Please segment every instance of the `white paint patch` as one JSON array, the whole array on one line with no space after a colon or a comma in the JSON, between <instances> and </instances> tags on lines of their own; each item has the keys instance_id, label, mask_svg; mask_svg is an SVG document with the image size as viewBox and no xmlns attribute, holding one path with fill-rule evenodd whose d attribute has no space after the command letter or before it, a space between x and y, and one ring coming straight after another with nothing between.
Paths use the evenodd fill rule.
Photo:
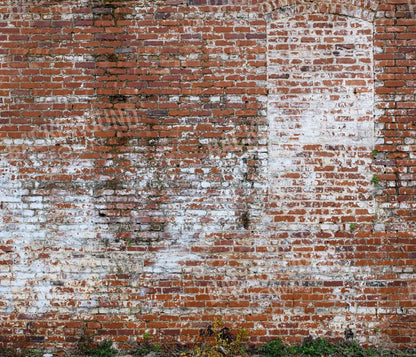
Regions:
<instances>
[{"instance_id":1,"label":"white paint patch","mask_svg":"<svg viewBox=\"0 0 416 357\"><path fill-rule=\"evenodd\" d=\"M278 274L289 274L294 282L360 281L361 277L368 275L367 267L354 266L354 262L347 259L342 247L326 243L335 237L335 232L349 231L349 224L342 221L346 216L356 220L360 214L371 216L376 212L371 183L373 159L371 153L375 145L374 120L374 97L372 24L354 18L325 14L309 14L306 6L305 13L296 14L289 9L286 13L275 12L268 25L268 120L270 127L269 151L270 155L270 214L268 225L276 235L287 235L288 239L282 239L273 243L284 251L273 266ZM330 331L342 334L346 327L356 328L352 314L372 314L370 309L359 310L355 304L355 288L344 284L340 289L333 287L331 300L343 303L338 306L316 308L316 314L329 315L334 317L309 333L318 335ZM295 311L287 308L281 318L290 320ZM328 234L328 239L323 240L315 236L317 232ZM299 243L298 232L304 232L305 239ZM260 272L269 273L260 266ZM325 331L318 330L325 325ZM282 262L289 262L288 267Z\"/></svg>"},{"instance_id":2,"label":"white paint patch","mask_svg":"<svg viewBox=\"0 0 416 357\"><path fill-rule=\"evenodd\" d=\"M357 19L327 14L330 20L325 22L324 18L311 20L307 14L290 17L286 15L268 24L268 71L269 83L268 116L270 127L270 176L272 200L278 200L279 214L283 217L295 216L295 222L287 222L284 218L276 220L278 230L296 230L339 229L333 225L318 226L319 222L333 221L342 216L356 216L356 207L365 208L368 216L375 213L375 205L371 195L372 159L371 152L374 147L374 104L373 65L372 24Z\"/></svg>"},{"instance_id":3,"label":"white paint patch","mask_svg":"<svg viewBox=\"0 0 416 357\"><path fill-rule=\"evenodd\" d=\"M70 164L66 161L54 160L52 154L34 150L25 162L25 168L41 170L52 178L56 175L72 175L74 180L66 185L50 180L24 180L19 177L19 167L10 165L8 153L0 155L0 201L2 205L0 212L0 245L11 246L12 252L7 253L12 261L11 265L1 265L0 269L5 269L0 288L2 299L6 304L2 309L6 312L40 314L52 311L58 303L64 310L66 301L74 299L70 292L60 291L58 287L77 285L78 280L89 279L92 283L100 273L102 266L111 266L107 258L101 259L99 265L91 267L90 253L102 251L104 245L97 238L97 216L91 183L81 179L83 172L93 169L93 163L89 160L75 159L76 155L84 153L88 142L72 138L67 142L68 136L54 138L34 139L4 139L2 143L9 146L24 145L29 147L44 146L56 147L58 143L62 147L67 146L74 158ZM61 127L63 135L70 129L85 130L86 117L71 118L71 125L68 124L68 118L56 118L51 125ZM89 294L79 297L79 307L94 306ZM39 256L48 253L50 258ZM78 307L69 307L72 311Z\"/></svg>"},{"instance_id":4,"label":"white paint patch","mask_svg":"<svg viewBox=\"0 0 416 357\"><path fill-rule=\"evenodd\" d=\"M46 236L40 226L42 220L37 220L34 214L35 210L29 208L29 203L23 200L29 194L28 190L23 188L22 182L17 179L18 175L18 169L10 165L3 154L0 158L0 198L3 207L0 211L0 229L2 233L1 238L2 245L8 245L12 244L13 254L13 263L9 268L6 275L7 278L2 280L2 287L8 286L10 290L3 295L7 300L8 304L5 308L6 312L11 312L18 306L24 305L30 313L31 312L41 313L46 312L50 305L50 296L48 296L48 292L49 283L41 279L45 271L45 267L41 262L37 261L34 252L43 245L43 241ZM25 296L23 290L30 288L31 301L29 307L24 304ZM38 207L42 208L42 201L40 197L38 200Z\"/></svg>"}]
</instances>

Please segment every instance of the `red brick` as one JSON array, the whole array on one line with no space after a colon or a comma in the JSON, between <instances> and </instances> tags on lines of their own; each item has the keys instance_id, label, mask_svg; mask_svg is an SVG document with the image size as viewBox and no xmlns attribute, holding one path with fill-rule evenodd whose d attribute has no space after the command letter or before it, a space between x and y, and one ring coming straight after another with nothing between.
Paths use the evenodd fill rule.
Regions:
<instances>
[{"instance_id":1,"label":"red brick","mask_svg":"<svg viewBox=\"0 0 416 357\"><path fill-rule=\"evenodd\" d=\"M412 316L411 278L416 258L414 203L416 172L415 148L414 45L415 22L406 0L375 1L320 5L287 3L291 11L274 11L282 4L273 0L256 1L194 0L167 5L161 0L90 6L29 0L25 6L0 6L0 11L11 15L3 18L0 81L0 137L2 180L0 214L3 224L0 265L5 266L1 279L2 339L19 348L73 349L82 334L110 340L125 350L149 329L159 340L193 342L200 331L221 316L230 328L249 327L253 344L277 338L299 343L309 335L343 337L345 326L330 323L342 308L344 319L371 343L403 347L413 344L416 325ZM381 330L375 335L371 323L381 318ZM375 124L375 138L364 140ZM373 89L375 104L369 111L363 97L373 103ZM360 313L349 311L347 306L357 306ZM374 173L380 181L377 185L370 181ZM48 272L62 272L52 279ZM21 278L12 272L25 271Z\"/></svg>"}]
</instances>

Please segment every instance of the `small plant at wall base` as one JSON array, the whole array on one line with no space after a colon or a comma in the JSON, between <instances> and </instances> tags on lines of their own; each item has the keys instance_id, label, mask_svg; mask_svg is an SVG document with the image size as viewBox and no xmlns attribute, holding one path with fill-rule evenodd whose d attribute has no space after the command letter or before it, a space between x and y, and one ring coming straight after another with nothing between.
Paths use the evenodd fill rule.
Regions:
<instances>
[{"instance_id":1,"label":"small plant at wall base","mask_svg":"<svg viewBox=\"0 0 416 357\"><path fill-rule=\"evenodd\" d=\"M97 357L110 357L115 356L118 352L113 347L112 349L113 342L105 340L97 344L93 340L93 336L86 333L86 328L83 328L78 342L77 351L79 355Z\"/></svg>"},{"instance_id":2,"label":"small plant at wall base","mask_svg":"<svg viewBox=\"0 0 416 357\"><path fill-rule=\"evenodd\" d=\"M370 348L363 348L355 341L349 340L345 340L332 344L323 338L314 338L310 337L306 338L301 345L292 346L288 346L283 343L281 339L277 339L269 342L265 345L258 348L258 355L266 357L334 357L414 357L416 355L414 350L405 351L395 350L377 350Z\"/></svg>"},{"instance_id":3,"label":"small plant at wall base","mask_svg":"<svg viewBox=\"0 0 416 357\"><path fill-rule=\"evenodd\" d=\"M32 349L28 349L18 350L18 351L8 348L4 348L0 347L0 356L3 357L37 357L44 356L44 353L40 351Z\"/></svg>"},{"instance_id":4,"label":"small plant at wall base","mask_svg":"<svg viewBox=\"0 0 416 357\"><path fill-rule=\"evenodd\" d=\"M132 354L135 356L145 356L148 354L153 352L158 353L162 352L162 348L160 344L155 344L151 342L150 341L151 337L149 333L144 333L143 335L143 339L144 341L138 343L136 347L133 351Z\"/></svg>"},{"instance_id":5,"label":"small plant at wall base","mask_svg":"<svg viewBox=\"0 0 416 357\"><path fill-rule=\"evenodd\" d=\"M129 355L136 356L159 357L261 357L390 357L416 357L416 347L404 350L363 348L354 339L354 332L348 328L344 333L345 339L332 344L324 338L314 338L310 336L304 339L302 344L291 346L284 343L280 338L273 340L258 348L248 348L248 333L247 329L240 329L234 336L221 320L216 320L213 325L200 330L200 335L192 351L178 344L173 345L168 343L163 345L151 342L151 335L146 332L143 336L143 340ZM80 339L78 352L74 354L67 354L71 356L114 357L119 353L112 346L112 342L106 340L100 343L94 343L91 335L85 335L85 329ZM13 350L0 347L0 357L32 357L47 356L47 354L34 350ZM379 328L374 328L375 333L379 332Z\"/></svg>"},{"instance_id":6,"label":"small plant at wall base","mask_svg":"<svg viewBox=\"0 0 416 357\"><path fill-rule=\"evenodd\" d=\"M235 356L243 356L247 355L248 345L247 347L248 337L248 331L245 329L239 329L235 336L231 333L229 328L225 326L221 318L214 321L213 326L209 325L207 329L200 329L200 337L197 344L191 352L182 354L183 357L212 357Z\"/></svg>"},{"instance_id":7,"label":"small plant at wall base","mask_svg":"<svg viewBox=\"0 0 416 357\"><path fill-rule=\"evenodd\" d=\"M311 336L304 339L302 345L298 346L290 347L289 349L292 353L297 354L311 356L316 356L329 355L335 352L335 347L329 343L326 339L320 338L315 339Z\"/></svg>"},{"instance_id":8,"label":"small plant at wall base","mask_svg":"<svg viewBox=\"0 0 416 357\"><path fill-rule=\"evenodd\" d=\"M96 347L91 347L85 350L84 352L87 356L98 357L110 357L114 356L118 353L117 350L113 349L112 346L113 342L111 341L104 341L99 343Z\"/></svg>"},{"instance_id":9,"label":"small plant at wall base","mask_svg":"<svg viewBox=\"0 0 416 357\"><path fill-rule=\"evenodd\" d=\"M284 344L280 338L271 341L264 345L258 348L258 352L265 356L266 357L276 357L287 356L289 352L290 354L288 347Z\"/></svg>"}]
</instances>

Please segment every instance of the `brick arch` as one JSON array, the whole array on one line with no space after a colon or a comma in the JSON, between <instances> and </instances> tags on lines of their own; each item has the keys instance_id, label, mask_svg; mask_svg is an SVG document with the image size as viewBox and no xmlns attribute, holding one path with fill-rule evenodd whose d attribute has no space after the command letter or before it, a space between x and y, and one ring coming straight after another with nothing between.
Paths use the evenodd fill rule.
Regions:
<instances>
[{"instance_id":1,"label":"brick arch","mask_svg":"<svg viewBox=\"0 0 416 357\"><path fill-rule=\"evenodd\" d=\"M372 151L374 144L374 70L373 62L374 42L373 13L357 7L339 6L325 2L310 2L293 1L269 13L267 32L268 45L267 49L269 149L269 187L266 214L271 241L278 245L277 251L291 252L285 267L289 281L309 280L318 286L327 284L323 280L334 282L342 280L355 281L361 268L354 266L353 255L340 253L340 247L354 235L355 222L366 229L371 230L377 214L377 204L372 195ZM332 331L340 336L345 326L357 327L368 317L350 308L358 303L355 298L361 294L354 288L338 298L347 304L343 308L322 307L318 301L309 304L329 316L336 313L337 319L329 319L316 327L311 327L308 333L319 335L321 331ZM295 313L289 308L283 308L283 315L288 322ZM329 288L334 297L338 294L338 288Z\"/></svg>"},{"instance_id":2,"label":"brick arch","mask_svg":"<svg viewBox=\"0 0 416 357\"><path fill-rule=\"evenodd\" d=\"M285 9L289 9L290 14L298 14L311 12L318 13L326 13L330 14L341 15L358 18L366 21L373 22L377 10L379 5L379 0L353 0L349 1L337 0L326 0L313 2L313 0L266 0L262 5L262 13L269 14L279 9L283 10Z\"/></svg>"},{"instance_id":3,"label":"brick arch","mask_svg":"<svg viewBox=\"0 0 416 357\"><path fill-rule=\"evenodd\" d=\"M313 4L300 14L289 8L273 12L268 27L268 102L270 173L270 206L276 231L297 229L312 232L324 228L333 229L325 223L332 222L341 216L353 220L363 213L362 221L369 221L375 210L370 188L372 165L371 152L374 146L374 104L373 23L357 18L334 14L314 12ZM328 196L338 203L328 204Z\"/></svg>"}]
</instances>

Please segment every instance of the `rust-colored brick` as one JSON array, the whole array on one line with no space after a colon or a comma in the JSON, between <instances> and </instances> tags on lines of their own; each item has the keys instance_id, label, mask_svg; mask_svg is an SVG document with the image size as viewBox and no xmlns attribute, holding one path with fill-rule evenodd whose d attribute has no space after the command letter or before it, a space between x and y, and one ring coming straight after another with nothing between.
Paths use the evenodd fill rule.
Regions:
<instances>
[{"instance_id":1,"label":"rust-colored brick","mask_svg":"<svg viewBox=\"0 0 416 357\"><path fill-rule=\"evenodd\" d=\"M0 0L0 347L33 347L59 351L75 348L82 334L93 334L97 340L110 339L126 350L146 332L161 340L188 342L219 315L233 328L248 327L253 343L257 344L279 337L294 343L309 335L340 339L349 327L361 344L383 346L415 346L416 180L416 4L414 0L151 0L114 1L110 0Z\"/></svg>"}]
</instances>

